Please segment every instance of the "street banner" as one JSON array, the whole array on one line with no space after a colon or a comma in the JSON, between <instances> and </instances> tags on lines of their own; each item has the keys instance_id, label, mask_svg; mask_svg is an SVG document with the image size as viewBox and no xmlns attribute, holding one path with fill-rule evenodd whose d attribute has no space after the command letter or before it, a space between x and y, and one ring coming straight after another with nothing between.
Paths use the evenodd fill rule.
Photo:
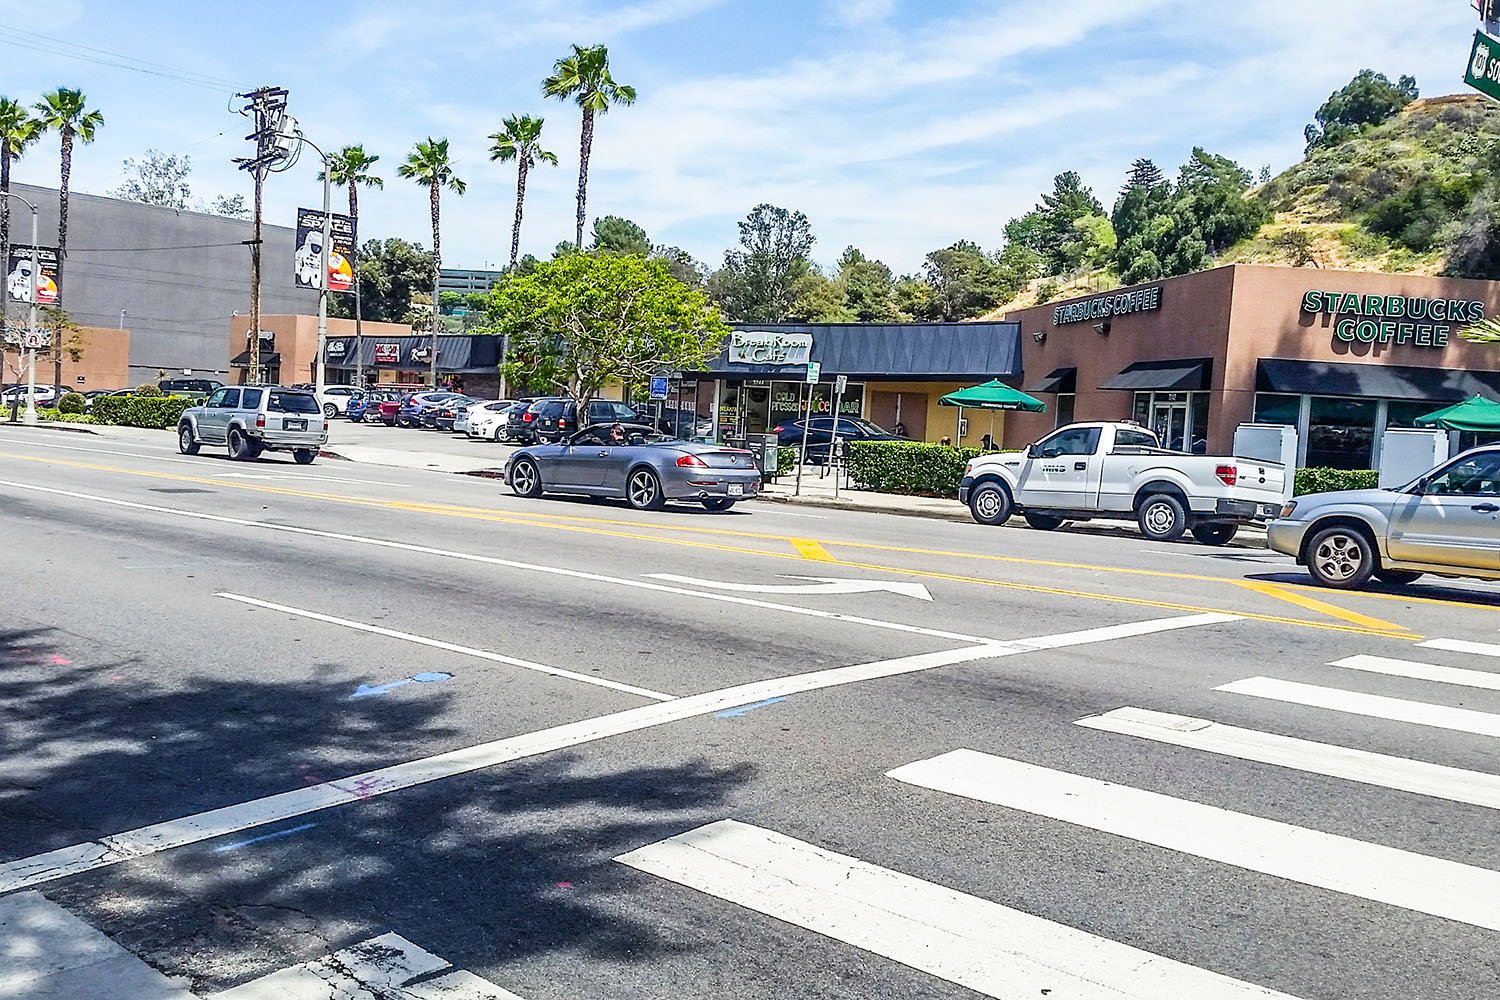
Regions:
<instances>
[{"instance_id":1,"label":"street banner","mask_svg":"<svg viewBox=\"0 0 1500 1000\"><path fill-rule=\"evenodd\" d=\"M318 276L321 269L323 216L322 211L300 208L297 213L296 244L294 259L295 280L298 287L314 289L320 288ZM349 216L333 213L330 226L331 242L328 261L329 276L328 289L334 292L352 292L354 283L352 259L355 251L353 221Z\"/></svg>"},{"instance_id":2,"label":"street banner","mask_svg":"<svg viewBox=\"0 0 1500 1000\"><path fill-rule=\"evenodd\" d=\"M32 246L12 244L7 269L7 296L13 302L31 302L30 288L34 279L37 292L37 304L41 306L56 305L60 300L60 291L58 283L58 269L59 255L56 247L37 247L36 252L39 275L32 276Z\"/></svg>"}]
</instances>

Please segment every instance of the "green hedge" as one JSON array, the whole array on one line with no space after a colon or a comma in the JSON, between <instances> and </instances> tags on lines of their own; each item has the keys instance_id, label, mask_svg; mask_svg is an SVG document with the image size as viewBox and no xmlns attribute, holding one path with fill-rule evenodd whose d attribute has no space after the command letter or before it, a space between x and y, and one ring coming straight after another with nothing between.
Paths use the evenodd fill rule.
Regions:
<instances>
[{"instance_id":1,"label":"green hedge","mask_svg":"<svg viewBox=\"0 0 1500 1000\"><path fill-rule=\"evenodd\" d=\"M792 447L777 447L777 478L787 475L795 475L797 450Z\"/></svg>"},{"instance_id":2,"label":"green hedge","mask_svg":"<svg viewBox=\"0 0 1500 1000\"><path fill-rule=\"evenodd\" d=\"M993 452L971 448L959 449L945 445L904 441L900 442L849 442L846 452L846 463L850 480L858 488L887 493L944 497L952 497L956 494L967 462L976 457Z\"/></svg>"},{"instance_id":3,"label":"green hedge","mask_svg":"<svg viewBox=\"0 0 1500 1000\"><path fill-rule=\"evenodd\" d=\"M1372 489L1378 486L1378 470L1346 470L1326 468L1305 468L1297 470L1294 487L1294 495L1301 495L1345 490Z\"/></svg>"},{"instance_id":4,"label":"green hedge","mask_svg":"<svg viewBox=\"0 0 1500 1000\"><path fill-rule=\"evenodd\" d=\"M176 397L148 396L133 395L129 396L102 396L94 399L93 414L96 423L159 429L175 427L183 411L193 404L191 400Z\"/></svg>"},{"instance_id":5,"label":"green hedge","mask_svg":"<svg viewBox=\"0 0 1500 1000\"><path fill-rule=\"evenodd\" d=\"M38 420L46 422L60 422L92 424L96 422L91 415L79 413L63 412L58 409L38 408Z\"/></svg>"}]
</instances>

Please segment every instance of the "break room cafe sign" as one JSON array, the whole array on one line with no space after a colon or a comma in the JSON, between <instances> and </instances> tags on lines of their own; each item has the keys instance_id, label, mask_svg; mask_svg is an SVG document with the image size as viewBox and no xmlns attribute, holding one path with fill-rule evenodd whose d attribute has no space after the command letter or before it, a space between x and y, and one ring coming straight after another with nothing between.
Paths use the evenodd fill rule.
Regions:
<instances>
[{"instance_id":1,"label":"break room cafe sign","mask_svg":"<svg viewBox=\"0 0 1500 1000\"><path fill-rule=\"evenodd\" d=\"M768 331L733 331L730 336L729 363L753 365L784 365L789 366L804 365L809 362L813 343L813 334L807 333Z\"/></svg>"},{"instance_id":2,"label":"break room cafe sign","mask_svg":"<svg viewBox=\"0 0 1500 1000\"><path fill-rule=\"evenodd\" d=\"M1305 292L1301 306L1302 313L1317 317L1328 317L1332 322L1334 339L1345 343L1392 344L1441 349L1447 346L1453 330L1485 319L1485 302L1470 300L1418 298L1398 295L1362 295L1332 291L1313 291Z\"/></svg>"}]
</instances>

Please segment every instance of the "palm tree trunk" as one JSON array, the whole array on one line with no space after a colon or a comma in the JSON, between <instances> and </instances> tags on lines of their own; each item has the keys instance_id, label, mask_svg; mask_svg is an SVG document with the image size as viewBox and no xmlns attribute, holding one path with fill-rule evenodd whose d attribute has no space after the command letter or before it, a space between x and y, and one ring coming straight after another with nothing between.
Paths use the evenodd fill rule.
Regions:
<instances>
[{"instance_id":1,"label":"palm tree trunk","mask_svg":"<svg viewBox=\"0 0 1500 1000\"><path fill-rule=\"evenodd\" d=\"M586 217L586 195L588 171L594 128L594 112L590 109L584 108L580 144L580 166L577 197L577 217L575 247L581 250Z\"/></svg>"},{"instance_id":2,"label":"palm tree trunk","mask_svg":"<svg viewBox=\"0 0 1500 1000\"><path fill-rule=\"evenodd\" d=\"M518 157L518 178L514 226L509 268L511 275L515 274L517 268L519 248L519 241L522 223L523 209L527 171L527 160L523 150L523 155Z\"/></svg>"},{"instance_id":3,"label":"palm tree trunk","mask_svg":"<svg viewBox=\"0 0 1500 1000\"><path fill-rule=\"evenodd\" d=\"M354 384L356 388L363 388L362 357L362 312L359 255L357 186L352 176L349 182L349 211L353 232L351 265L354 279L356 332L354 349L355 361Z\"/></svg>"},{"instance_id":4,"label":"palm tree trunk","mask_svg":"<svg viewBox=\"0 0 1500 1000\"><path fill-rule=\"evenodd\" d=\"M430 379L433 390L437 388L437 367L438 359L437 340L439 324L439 289L441 260L440 237L440 181L435 177L431 183L430 196L430 206L434 251L432 298L431 304Z\"/></svg>"},{"instance_id":5,"label":"palm tree trunk","mask_svg":"<svg viewBox=\"0 0 1500 1000\"><path fill-rule=\"evenodd\" d=\"M61 150L61 172L58 239L59 243L58 262L58 296L57 305L61 306L65 284L64 273L67 248L69 185L73 144L73 130L66 128L62 131ZM61 387L61 331L53 336L52 350L54 363L54 386Z\"/></svg>"}]
</instances>

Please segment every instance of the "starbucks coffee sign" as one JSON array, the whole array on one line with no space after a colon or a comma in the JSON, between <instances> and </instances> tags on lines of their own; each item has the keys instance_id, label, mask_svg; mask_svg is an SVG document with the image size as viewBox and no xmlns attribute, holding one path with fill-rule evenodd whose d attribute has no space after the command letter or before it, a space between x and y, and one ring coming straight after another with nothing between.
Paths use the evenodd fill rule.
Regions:
<instances>
[{"instance_id":1,"label":"starbucks coffee sign","mask_svg":"<svg viewBox=\"0 0 1500 1000\"><path fill-rule=\"evenodd\" d=\"M1061 304L1054 309L1053 324L1057 326L1078 322L1101 319L1138 312L1158 310L1161 306L1162 286L1152 286L1144 288Z\"/></svg>"},{"instance_id":2,"label":"starbucks coffee sign","mask_svg":"<svg viewBox=\"0 0 1500 1000\"><path fill-rule=\"evenodd\" d=\"M793 333L773 331L733 331L730 336L729 362L734 364L800 366L809 363L814 336L809 333Z\"/></svg>"},{"instance_id":3,"label":"starbucks coffee sign","mask_svg":"<svg viewBox=\"0 0 1500 1000\"><path fill-rule=\"evenodd\" d=\"M1454 328L1483 320L1485 316L1485 302L1476 300L1420 298L1398 295L1362 295L1351 293L1312 290L1304 293L1301 309L1304 314L1329 317L1332 321L1334 338L1345 343L1392 344L1441 349L1447 346Z\"/></svg>"}]
</instances>

